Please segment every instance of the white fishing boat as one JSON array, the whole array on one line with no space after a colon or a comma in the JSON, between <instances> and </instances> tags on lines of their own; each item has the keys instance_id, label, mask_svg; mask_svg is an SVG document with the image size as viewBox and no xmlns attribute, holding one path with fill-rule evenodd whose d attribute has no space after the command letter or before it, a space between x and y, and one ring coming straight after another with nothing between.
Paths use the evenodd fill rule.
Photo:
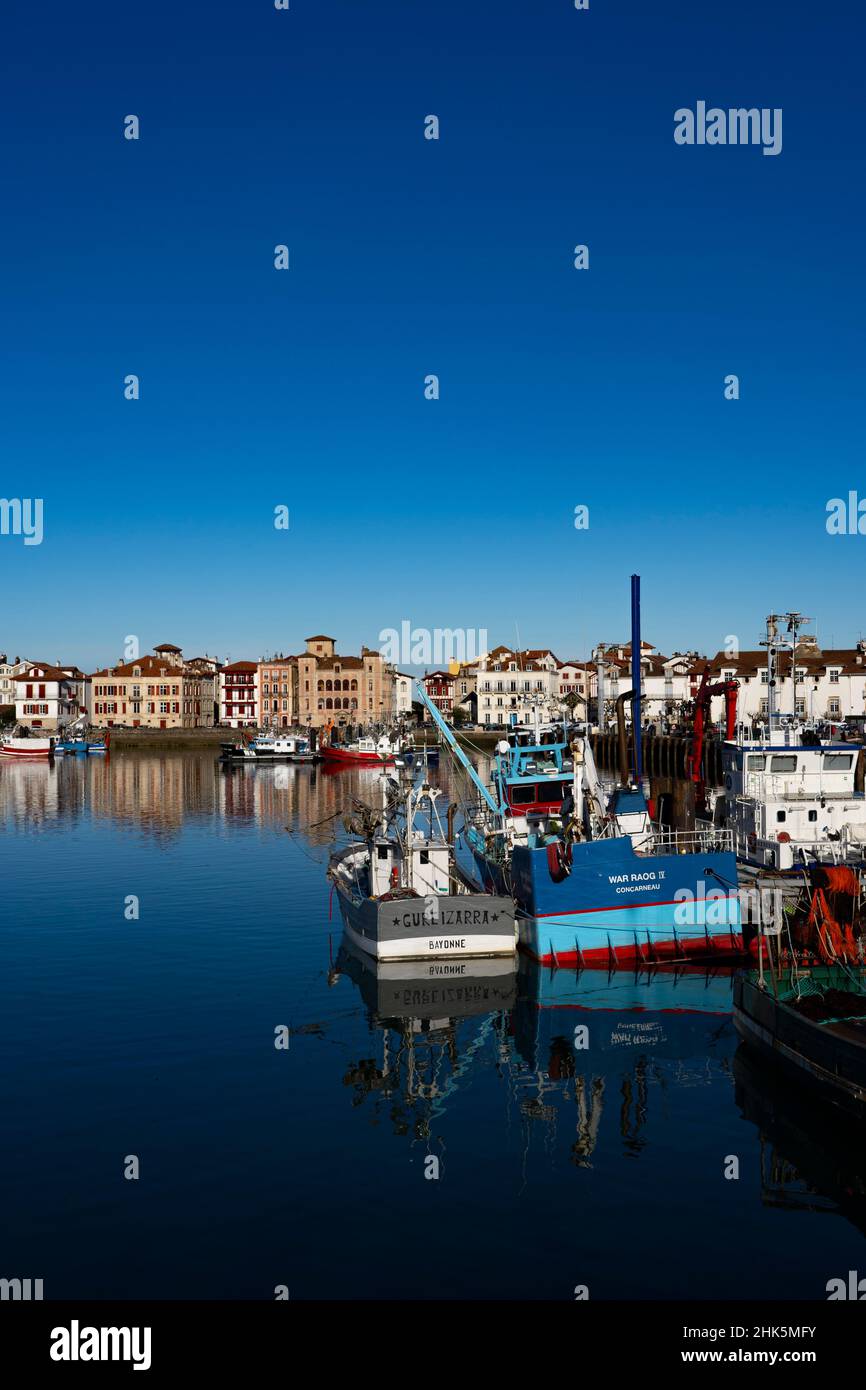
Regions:
<instances>
[{"instance_id":1,"label":"white fishing boat","mask_svg":"<svg viewBox=\"0 0 866 1390\"><path fill-rule=\"evenodd\" d=\"M256 758L263 759L278 759L294 761L315 761L321 756L312 752L309 739L300 735L278 734L265 734L252 741L249 746Z\"/></svg>"},{"instance_id":2,"label":"white fishing boat","mask_svg":"<svg viewBox=\"0 0 866 1390\"><path fill-rule=\"evenodd\" d=\"M864 794L864 751L861 744L822 738L816 729L792 714L782 714L776 707L778 652L784 643L777 633L775 619L769 618L766 642L768 656L766 722L758 726L757 737L738 736L722 743L723 786L707 797L707 812L714 825L732 831L736 858L748 879L763 870L802 880L803 870L814 866L860 866L866 862L866 798Z\"/></svg>"},{"instance_id":3,"label":"white fishing boat","mask_svg":"<svg viewBox=\"0 0 866 1390\"><path fill-rule=\"evenodd\" d=\"M356 800L354 813L345 819L346 826L361 837L331 856L328 872L337 894L346 933L354 945L378 961L395 961L510 956L516 951L517 936L514 905L509 897L471 890L456 868L452 847L443 831L436 804L440 792L423 781L417 788L403 789L394 777L381 774L383 799L381 812Z\"/></svg>"}]
</instances>

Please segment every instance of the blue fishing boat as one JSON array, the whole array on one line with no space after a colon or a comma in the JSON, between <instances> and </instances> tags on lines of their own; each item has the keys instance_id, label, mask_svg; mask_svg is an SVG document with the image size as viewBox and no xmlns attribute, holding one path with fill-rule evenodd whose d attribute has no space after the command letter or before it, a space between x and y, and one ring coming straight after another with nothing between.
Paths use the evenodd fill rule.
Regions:
<instances>
[{"instance_id":1,"label":"blue fishing boat","mask_svg":"<svg viewBox=\"0 0 866 1390\"><path fill-rule=\"evenodd\" d=\"M105 753L109 750L107 741L91 741L83 737L62 739L56 746L55 751L63 754L84 756Z\"/></svg>"},{"instance_id":2,"label":"blue fishing boat","mask_svg":"<svg viewBox=\"0 0 866 1390\"><path fill-rule=\"evenodd\" d=\"M707 824L688 832L674 831L653 822L643 786L641 740L639 577L632 576L632 689L617 699L620 762L619 783L609 795L602 786L587 736L569 737L568 730L515 730L497 746L491 788L485 786L432 702L424 700L458 761L469 773L481 795L480 804L467 810L457 844L466 868L485 891L510 892L517 903L521 946L539 961L556 965L641 965L739 955L743 949L736 859L730 829ZM632 701L633 763L629 767L625 702Z\"/></svg>"}]
</instances>

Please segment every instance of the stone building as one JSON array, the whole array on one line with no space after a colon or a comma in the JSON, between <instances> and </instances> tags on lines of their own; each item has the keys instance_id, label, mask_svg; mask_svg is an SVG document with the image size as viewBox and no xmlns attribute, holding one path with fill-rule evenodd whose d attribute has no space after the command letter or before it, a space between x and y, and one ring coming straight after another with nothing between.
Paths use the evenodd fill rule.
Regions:
<instances>
[{"instance_id":1,"label":"stone building","mask_svg":"<svg viewBox=\"0 0 866 1390\"><path fill-rule=\"evenodd\" d=\"M189 667L184 662L181 648L167 642L155 648L154 653L95 672L92 677L92 704L90 722L99 727L125 726L164 729L214 727L214 676L209 672Z\"/></svg>"},{"instance_id":2,"label":"stone building","mask_svg":"<svg viewBox=\"0 0 866 1390\"><path fill-rule=\"evenodd\" d=\"M348 725L388 724L394 719L395 705L394 670L378 652L363 646L359 656L344 656L336 653L336 639L320 634L306 638L306 651L297 657L297 719L300 724L319 728L329 724L341 727Z\"/></svg>"}]
</instances>

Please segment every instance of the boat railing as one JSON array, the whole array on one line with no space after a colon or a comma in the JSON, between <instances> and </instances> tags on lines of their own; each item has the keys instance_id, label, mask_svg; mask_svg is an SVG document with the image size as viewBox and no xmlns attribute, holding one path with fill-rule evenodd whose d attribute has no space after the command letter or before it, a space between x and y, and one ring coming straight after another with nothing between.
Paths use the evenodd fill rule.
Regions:
<instances>
[{"instance_id":1,"label":"boat railing","mask_svg":"<svg viewBox=\"0 0 866 1390\"><path fill-rule=\"evenodd\" d=\"M641 845L639 852L643 855L665 855L734 852L734 833L732 828L709 826L689 831L660 829L652 839Z\"/></svg>"}]
</instances>

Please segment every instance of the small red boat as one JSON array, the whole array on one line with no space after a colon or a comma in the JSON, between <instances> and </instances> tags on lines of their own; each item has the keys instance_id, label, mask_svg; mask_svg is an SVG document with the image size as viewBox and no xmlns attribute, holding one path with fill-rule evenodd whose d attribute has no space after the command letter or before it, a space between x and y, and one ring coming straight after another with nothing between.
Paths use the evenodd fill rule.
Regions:
<instances>
[{"instance_id":1,"label":"small red boat","mask_svg":"<svg viewBox=\"0 0 866 1390\"><path fill-rule=\"evenodd\" d=\"M0 751L3 755L28 760L40 759L47 760L53 756L55 740L51 737L13 737L4 737Z\"/></svg>"},{"instance_id":2,"label":"small red boat","mask_svg":"<svg viewBox=\"0 0 866 1390\"><path fill-rule=\"evenodd\" d=\"M362 738L353 743L332 745L323 743L318 750L327 763L383 766L394 762L395 758L402 750L400 741L393 741L385 734L377 740L369 737Z\"/></svg>"}]
</instances>

